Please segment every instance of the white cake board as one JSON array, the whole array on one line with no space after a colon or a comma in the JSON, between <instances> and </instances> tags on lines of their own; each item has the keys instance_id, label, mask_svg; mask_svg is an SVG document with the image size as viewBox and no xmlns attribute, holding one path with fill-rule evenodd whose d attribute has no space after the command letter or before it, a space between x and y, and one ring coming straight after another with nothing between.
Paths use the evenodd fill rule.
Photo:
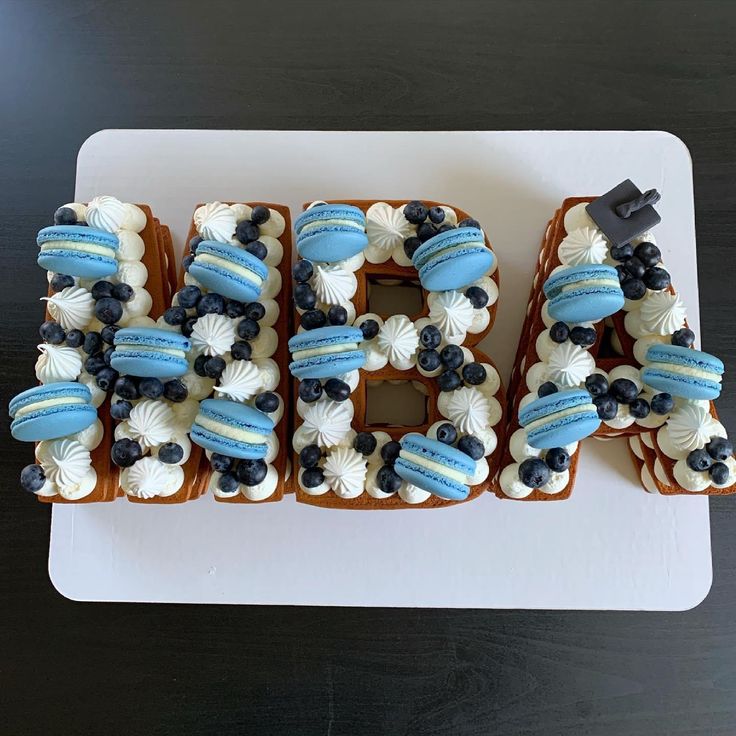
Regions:
<instances>
[{"instance_id":1,"label":"white cake board","mask_svg":"<svg viewBox=\"0 0 736 736\"><path fill-rule=\"evenodd\" d=\"M120 499L114 503L54 507L49 566L52 582L62 594L75 600L310 605L683 610L700 603L712 585L708 505L705 497L658 497L642 491L622 440L605 443L589 440L585 444L573 496L565 502L525 503L499 500L490 495L469 504L437 511L355 512L317 509L287 500L261 506L216 504L211 496L180 506L143 506ZM195 202L220 199L281 201L298 213L304 201L321 198L430 198L458 205L483 222L500 260L502 290L497 325L483 346L508 378L544 225L566 196L600 194L628 176L643 188L657 187L663 194L657 238L678 289L690 307L689 322L698 330L696 267L691 161L685 145L671 134L658 132L334 132L110 130L95 134L83 144L78 161L76 200L84 201L103 193L150 204L181 247Z\"/></svg>"}]
</instances>

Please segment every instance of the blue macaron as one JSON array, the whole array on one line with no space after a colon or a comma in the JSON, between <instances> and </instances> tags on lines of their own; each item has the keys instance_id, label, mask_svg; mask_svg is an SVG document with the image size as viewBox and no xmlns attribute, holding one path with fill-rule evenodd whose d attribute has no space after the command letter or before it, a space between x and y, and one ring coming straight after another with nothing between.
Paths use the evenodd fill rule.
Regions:
<instances>
[{"instance_id":1,"label":"blue macaron","mask_svg":"<svg viewBox=\"0 0 736 736\"><path fill-rule=\"evenodd\" d=\"M581 440L595 432L601 424L595 407L587 390L571 389L550 394L544 397L534 400L519 411L519 423L527 431L527 442L532 448L545 449L564 446Z\"/></svg>"},{"instance_id":2,"label":"blue macaron","mask_svg":"<svg viewBox=\"0 0 736 736\"><path fill-rule=\"evenodd\" d=\"M186 355L192 347L190 341L181 334L159 328L141 327L130 327L116 331L114 338L114 350L111 356L111 367L120 373L141 377L150 377L163 378L183 375L187 371L188 365Z\"/></svg>"},{"instance_id":3,"label":"blue macaron","mask_svg":"<svg viewBox=\"0 0 736 736\"><path fill-rule=\"evenodd\" d=\"M189 274L207 289L234 300L246 302L255 301L260 295L264 282L268 276L268 268L261 260L243 248L233 245L211 241L201 241L197 247L196 256L189 268Z\"/></svg>"},{"instance_id":4,"label":"blue macaron","mask_svg":"<svg viewBox=\"0 0 736 736\"><path fill-rule=\"evenodd\" d=\"M23 441L39 441L64 437L82 431L93 423L97 417L97 411L91 404L91 393L88 387L83 384L75 382L59 382L34 387L19 394L12 399L9 405L9 412L13 420L11 424L11 433L14 438Z\"/></svg>"},{"instance_id":5,"label":"blue macaron","mask_svg":"<svg viewBox=\"0 0 736 736\"><path fill-rule=\"evenodd\" d=\"M267 453L267 438L274 430L274 422L270 417L256 409L245 404L222 399L207 399L200 403L199 410L191 429L190 434L192 441L204 448L229 457L244 459L262 459Z\"/></svg>"},{"instance_id":6,"label":"blue macaron","mask_svg":"<svg viewBox=\"0 0 736 736\"><path fill-rule=\"evenodd\" d=\"M404 480L432 494L448 500L459 501L466 499L469 494L468 480L474 475L476 468L475 461L463 452L451 446L416 433L410 433L402 437L400 454L394 465L395 472Z\"/></svg>"},{"instance_id":7,"label":"blue macaron","mask_svg":"<svg viewBox=\"0 0 736 736\"><path fill-rule=\"evenodd\" d=\"M367 247L366 222L365 214L359 208L345 204L323 204L311 207L302 213L295 221L295 230L297 235L296 246L299 253L303 258L320 262L334 262L347 259L359 253Z\"/></svg>"},{"instance_id":8,"label":"blue macaron","mask_svg":"<svg viewBox=\"0 0 736 736\"><path fill-rule=\"evenodd\" d=\"M592 264L566 267L549 277L542 288L549 302L549 314L555 320L571 323L594 322L616 313L624 306L624 297L615 268L607 265Z\"/></svg>"},{"instance_id":9,"label":"blue macaron","mask_svg":"<svg viewBox=\"0 0 736 736\"><path fill-rule=\"evenodd\" d=\"M347 326L327 326L297 334L289 339L288 344L292 357L289 369L292 375L299 379L312 378L327 378L359 369L365 364L366 356L364 351L358 348L364 337L360 329Z\"/></svg>"},{"instance_id":10,"label":"blue macaron","mask_svg":"<svg viewBox=\"0 0 736 736\"><path fill-rule=\"evenodd\" d=\"M414 253L412 261L419 274L421 284L427 291L443 291L463 288L484 276L492 268L495 258L494 254L485 244L483 232L475 227L460 227L440 233L428 239Z\"/></svg>"},{"instance_id":11,"label":"blue macaron","mask_svg":"<svg viewBox=\"0 0 736 736\"><path fill-rule=\"evenodd\" d=\"M663 344L654 344L648 350L646 356L646 364L642 372L642 380L650 387L660 392L665 392L675 396L691 400L714 400L721 394L721 377L724 372L724 364L718 357L701 351L680 346Z\"/></svg>"},{"instance_id":12,"label":"blue macaron","mask_svg":"<svg viewBox=\"0 0 736 736\"><path fill-rule=\"evenodd\" d=\"M55 225L41 229L37 237L37 242L41 249L37 259L38 265L51 272L93 279L115 274L118 267L116 256L119 245L119 240L116 234L85 226L77 225Z\"/></svg>"}]
</instances>

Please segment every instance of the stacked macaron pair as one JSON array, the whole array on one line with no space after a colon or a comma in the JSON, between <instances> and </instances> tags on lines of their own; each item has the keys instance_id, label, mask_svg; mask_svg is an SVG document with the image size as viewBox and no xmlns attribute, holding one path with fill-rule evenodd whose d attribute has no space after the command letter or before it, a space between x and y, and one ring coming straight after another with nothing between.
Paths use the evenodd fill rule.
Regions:
<instances>
[{"instance_id":1,"label":"stacked macaron pair","mask_svg":"<svg viewBox=\"0 0 736 736\"><path fill-rule=\"evenodd\" d=\"M361 368L365 363L365 352L358 348L364 338L362 332L359 328L344 326L328 326L303 332L291 337L288 343L292 358L289 369L293 376L300 379L311 378L324 378L336 376Z\"/></svg>"},{"instance_id":2,"label":"stacked macaron pair","mask_svg":"<svg viewBox=\"0 0 736 736\"><path fill-rule=\"evenodd\" d=\"M529 446L539 449L547 449L565 446L581 440L593 434L600 425L600 418L588 392L580 389L571 389L550 394L532 401L519 410L519 423L525 429Z\"/></svg>"},{"instance_id":3,"label":"stacked macaron pair","mask_svg":"<svg viewBox=\"0 0 736 736\"><path fill-rule=\"evenodd\" d=\"M624 296L616 270L611 266L595 264L586 264L574 266L562 267L550 276L542 287L549 302L548 310L551 318L567 323L594 322L614 314L624 306Z\"/></svg>"},{"instance_id":4,"label":"stacked macaron pair","mask_svg":"<svg viewBox=\"0 0 736 736\"><path fill-rule=\"evenodd\" d=\"M674 396L690 400L714 400L720 395L722 376L724 372L724 363L718 358L703 351L676 345L659 344L649 347L646 356L646 365L642 371L642 381L657 391L669 393Z\"/></svg>"},{"instance_id":5,"label":"stacked macaron pair","mask_svg":"<svg viewBox=\"0 0 736 736\"><path fill-rule=\"evenodd\" d=\"M111 366L120 373L141 377L159 378L181 376L187 371L188 365L186 357L191 348L191 342L184 336L168 330L148 327L129 327L116 331L114 338L114 350L111 356Z\"/></svg>"},{"instance_id":6,"label":"stacked macaron pair","mask_svg":"<svg viewBox=\"0 0 736 736\"><path fill-rule=\"evenodd\" d=\"M50 272L91 279L105 277L116 273L118 266L116 257L119 246L119 239L116 234L80 224L72 225L59 224L40 229L37 239L40 250L37 260L38 265Z\"/></svg>"},{"instance_id":7,"label":"stacked macaron pair","mask_svg":"<svg viewBox=\"0 0 736 736\"><path fill-rule=\"evenodd\" d=\"M299 255L311 261L331 263L347 259L363 251L368 244L365 214L357 207L345 204L337 204L317 203L303 212L295 221L295 228L297 236L296 244Z\"/></svg>"}]
</instances>

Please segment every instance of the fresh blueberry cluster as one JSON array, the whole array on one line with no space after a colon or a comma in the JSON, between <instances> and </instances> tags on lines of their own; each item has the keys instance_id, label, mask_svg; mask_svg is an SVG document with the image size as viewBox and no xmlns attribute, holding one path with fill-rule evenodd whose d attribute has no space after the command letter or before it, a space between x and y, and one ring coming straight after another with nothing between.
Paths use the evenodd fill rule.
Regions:
<instances>
[{"instance_id":1,"label":"fresh blueberry cluster","mask_svg":"<svg viewBox=\"0 0 736 736\"><path fill-rule=\"evenodd\" d=\"M39 334L46 343L57 345L65 344L70 347L78 348L84 344L85 336L81 330L77 329L73 329L66 332L59 323L53 320L48 320L41 325L39 329Z\"/></svg>"},{"instance_id":2,"label":"fresh blueberry cluster","mask_svg":"<svg viewBox=\"0 0 736 736\"><path fill-rule=\"evenodd\" d=\"M299 259L292 268L292 274L294 281L294 301L297 307L304 310L300 317L300 325L307 331L328 325L341 326L346 324L348 320L348 311L340 305L332 305L326 313L316 307L317 297L309 282L313 274L313 267L312 262L306 259Z\"/></svg>"},{"instance_id":3,"label":"fresh blueberry cluster","mask_svg":"<svg viewBox=\"0 0 736 736\"><path fill-rule=\"evenodd\" d=\"M139 442L128 438L122 438L113 443L111 450L111 457L113 462L118 466L122 468L130 467L143 457L143 450ZM177 443L171 441L160 446L158 452L158 459L162 462L168 464L176 464L180 462L184 455L184 449Z\"/></svg>"},{"instance_id":4,"label":"fresh blueberry cluster","mask_svg":"<svg viewBox=\"0 0 736 736\"><path fill-rule=\"evenodd\" d=\"M724 485L728 482L730 471L725 461L732 455L734 450L732 442L726 438L714 437L704 448L691 451L686 458L686 462L689 468L695 471L708 473L713 483L720 485Z\"/></svg>"},{"instance_id":5,"label":"fresh blueberry cluster","mask_svg":"<svg viewBox=\"0 0 736 736\"><path fill-rule=\"evenodd\" d=\"M465 435L458 440L458 434L457 430L451 422L446 422L437 427L436 434L438 441L448 445L456 445L459 450L476 461L480 460L484 456L485 452L483 442L473 435Z\"/></svg>"},{"instance_id":6,"label":"fresh blueberry cluster","mask_svg":"<svg viewBox=\"0 0 736 736\"><path fill-rule=\"evenodd\" d=\"M529 488L540 488L549 482L552 473L562 473L570 467L571 457L565 448L558 447L548 449L543 458L528 458L520 464L518 473L520 481Z\"/></svg>"},{"instance_id":7,"label":"fresh blueberry cluster","mask_svg":"<svg viewBox=\"0 0 736 736\"><path fill-rule=\"evenodd\" d=\"M113 418L120 421L128 419L133 406L131 402L143 398L155 400L160 399L166 399L174 403L184 402L188 396L188 390L186 385L181 379L176 378L163 382L157 378L151 377L139 378L126 375L117 378L114 384L114 393L120 398L112 403L110 411Z\"/></svg>"},{"instance_id":8,"label":"fresh blueberry cluster","mask_svg":"<svg viewBox=\"0 0 736 736\"><path fill-rule=\"evenodd\" d=\"M99 321L107 325L116 325L123 316L123 304L131 300L134 295L134 290L130 285L123 283L114 284L105 280L100 280L94 284L90 292L95 302L95 315Z\"/></svg>"},{"instance_id":9,"label":"fresh blueberry cluster","mask_svg":"<svg viewBox=\"0 0 736 736\"><path fill-rule=\"evenodd\" d=\"M632 300L642 299L646 295L647 290L660 291L668 288L671 283L671 276L665 269L658 265L661 261L661 252L655 244L648 242L641 242L635 248L629 243L612 247L610 251L611 257L620 263L616 267L623 293L626 298Z\"/></svg>"},{"instance_id":10,"label":"fresh blueberry cluster","mask_svg":"<svg viewBox=\"0 0 736 736\"><path fill-rule=\"evenodd\" d=\"M318 445L312 444L303 448L299 455L299 463L302 469L303 467L302 482L305 488L314 488L320 486L324 481L324 475L322 470L318 464L322 458L322 453Z\"/></svg>"},{"instance_id":11,"label":"fresh blueberry cluster","mask_svg":"<svg viewBox=\"0 0 736 736\"><path fill-rule=\"evenodd\" d=\"M213 453L210 459L210 463L213 470L222 475L218 480L218 489L222 492L228 494L237 494L240 484L247 486L256 486L264 480L268 470L266 462L261 459L238 459L217 453Z\"/></svg>"},{"instance_id":12,"label":"fresh blueberry cluster","mask_svg":"<svg viewBox=\"0 0 736 736\"><path fill-rule=\"evenodd\" d=\"M597 333L596 329L591 327L575 326L571 328L564 322L558 321L553 324L549 329L549 334L552 341L559 344L566 342L568 339L574 344L582 348L586 349L595 344L597 337Z\"/></svg>"},{"instance_id":13,"label":"fresh blueberry cluster","mask_svg":"<svg viewBox=\"0 0 736 736\"><path fill-rule=\"evenodd\" d=\"M437 234L450 230L455 229L454 225L446 221L446 212L441 206L428 207L421 201L413 200L404 207L403 213L407 221L417 226L416 234L405 239L404 244L404 251L407 257L411 259L419 246ZM479 223L470 217L458 222L457 227L473 227L480 228Z\"/></svg>"},{"instance_id":14,"label":"fresh blueberry cluster","mask_svg":"<svg viewBox=\"0 0 736 736\"><path fill-rule=\"evenodd\" d=\"M460 346L450 344L438 351L443 336L435 325L427 325L421 330L419 338L422 347L417 356L418 365L427 372L433 372L439 369L442 370L437 379L441 391L452 391L462 386L464 382L470 385L479 385L483 384L487 376L485 368L479 363L473 362L463 365L465 359L463 351Z\"/></svg>"},{"instance_id":15,"label":"fresh blueberry cluster","mask_svg":"<svg viewBox=\"0 0 736 736\"><path fill-rule=\"evenodd\" d=\"M323 385L319 379L308 378L301 381L298 390L299 398L306 403L312 403L318 400L322 396L323 392L331 399L338 402L344 401L348 399L351 393L350 386L344 381L335 377L327 379Z\"/></svg>"}]
</instances>

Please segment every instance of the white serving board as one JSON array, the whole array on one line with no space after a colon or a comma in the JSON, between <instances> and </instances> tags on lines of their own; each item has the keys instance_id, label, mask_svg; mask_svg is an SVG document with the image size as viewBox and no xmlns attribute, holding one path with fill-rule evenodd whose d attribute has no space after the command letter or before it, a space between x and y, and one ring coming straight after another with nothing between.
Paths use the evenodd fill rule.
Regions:
<instances>
[{"instance_id":1,"label":"white serving board","mask_svg":"<svg viewBox=\"0 0 736 736\"><path fill-rule=\"evenodd\" d=\"M292 499L262 506L217 504L210 496L181 506L141 506L121 499L111 504L57 506L53 511L49 566L52 582L63 595L78 600L311 605L683 610L703 600L712 582L707 498L699 497L657 497L642 491L622 440L605 443L586 441L573 497L565 502L525 503L498 500L490 494L472 503L438 511L351 512L319 509L298 504ZM92 135L79 152L76 198L83 201L106 192L125 200L149 203L181 246L195 202L219 199L283 201L296 214L305 200L327 198L425 198L454 203L477 217L488 232L500 262L502 290L496 327L482 346L498 363L504 378L508 378L544 225L566 196L600 194L628 176L644 188L657 187L663 194L657 238L675 282L690 308L689 323L699 328L691 160L681 140L663 132L359 132L111 130Z\"/></svg>"}]
</instances>

